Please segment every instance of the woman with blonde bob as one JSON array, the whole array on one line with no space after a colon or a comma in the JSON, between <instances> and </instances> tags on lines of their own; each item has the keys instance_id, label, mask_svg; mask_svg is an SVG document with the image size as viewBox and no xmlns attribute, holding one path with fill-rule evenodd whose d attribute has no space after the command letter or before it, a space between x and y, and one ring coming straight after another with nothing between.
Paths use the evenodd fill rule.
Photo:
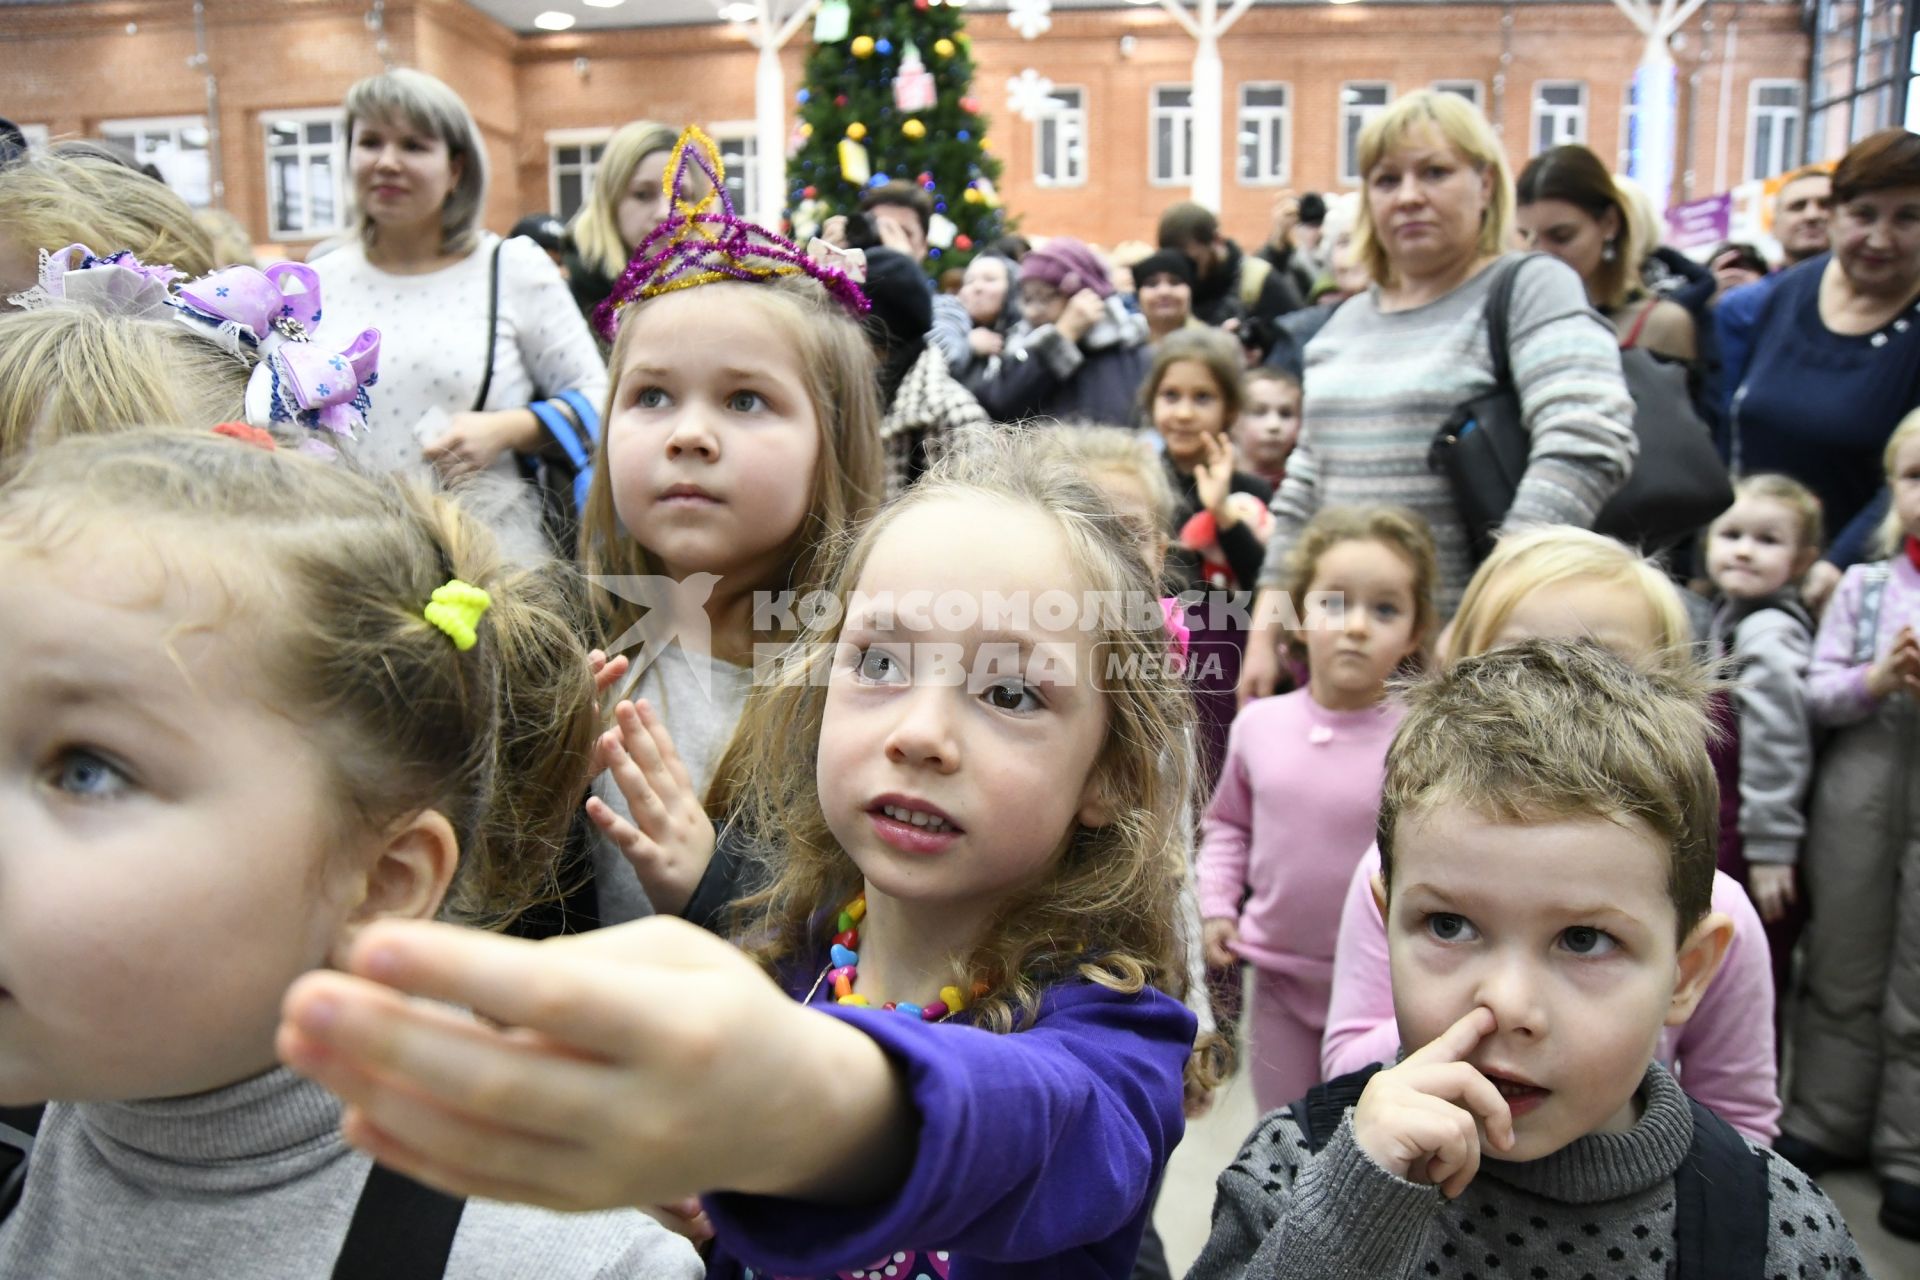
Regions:
<instances>
[{"instance_id":1,"label":"woman with blonde bob","mask_svg":"<svg viewBox=\"0 0 1920 1280\"><path fill-rule=\"evenodd\" d=\"M664 221L671 209L664 193L664 171L680 130L655 121L641 120L625 124L608 139L595 172L594 185L567 228L571 245L566 261L570 289L583 314L590 319L593 311L611 292L636 247ZM695 170L688 182L701 184L691 195L704 194L705 181Z\"/></svg>"},{"instance_id":2,"label":"woman with blonde bob","mask_svg":"<svg viewBox=\"0 0 1920 1280\"><path fill-rule=\"evenodd\" d=\"M1472 547L1446 479L1428 466L1429 441L1460 406L1497 386L1485 316L1491 287L1502 271L1513 271L1506 352L1514 390L1532 446L1506 525L1563 524L1587 527L1629 474L1635 449L1632 413L1613 332L1591 308L1578 275L1558 261L1507 254L1515 195L1500 145L1481 111L1457 95L1423 90L1403 97L1367 124L1359 139L1358 164L1364 178L1352 248L1374 285L1345 303L1315 338L1305 366L1302 435L1272 505L1276 520L1259 582L1261 595L1240 686L1243 697L1272 693L1280 670L1278 605L1288 553L1315 512L1326 506L1387 504L1406 508L1425 519L1433 533L1439 557L1438 601L1443 616L1457 605L1474 566Z\"/></svg>"},{"instance_id":3,"label":"woman with blonde bob","mask_svg":"<svg viewBox=\"0 0 1920 1280\"><path fill-rule=\"evenodd\" d=\"M128 249L144 264L171 266L185 277L197 277L216 269L216 254L211 241L184 200L161 183L121 163L91 155L63 155L39 152L0 170L0 311L10 310L9 296L29 290L38 282L40 251L53 252L79 242L105 255Z\"/></svg>"},{"instance_id":4,"label":"woman with blonde bob","mask_svg":"<svg viewBox=\"0 0 1920 1280\"><path fill-rule=\"evenodd\" d=\"M1502 538L1470 582L1440 659L1448 664L1529 639L1591 639L1636 664L1691 664L1693 629L1679 591L1653 562L1616 540L1578 528L1548 527ZM1774 1044L1774 987L1765 929L1741 882L1716 870L1710 907L1734 920L1735 934L1720 968L1688 1021L1664 1029L1656 1050L1663 1064L1681 1063L1688 1091L1747 1137L1767 1144L1778 1131L1780 1112ZM1361 858L1343 903L1320 1066L1327 1079L1395 1055L1400 1043L1392 1005L1386 931L1370 887L1381 866L1377 847ZM1739 790L1727 780L1736 767L1723 734L1707 743L1721 782L1723 822L1728 792L1737 818Z\"/></svg>"},{"instance_id":5,"label":"woman with blonde bob","mask_svg":"<svg viewBox=\"0 0 1920 1280\"><path fill-rule=\"evenodd\" d=\"M501 240L479 225L487 193L487 148L472 114L451 87L419 71L398 69L360 81L348 92L345 107L356 236L353 242L314 261L327 301L319 336L344 346L367 327L381 333L381 384L357 451L360 461L380 471L439 472L449 480L486 471L518 483L525 461L549 455L584 462L592 450L607 379L599 352L551 259L530 239ZM525 484L493 523L512 553L523 558L547 552L539 495Z\"/></svg>"}]
</instances>

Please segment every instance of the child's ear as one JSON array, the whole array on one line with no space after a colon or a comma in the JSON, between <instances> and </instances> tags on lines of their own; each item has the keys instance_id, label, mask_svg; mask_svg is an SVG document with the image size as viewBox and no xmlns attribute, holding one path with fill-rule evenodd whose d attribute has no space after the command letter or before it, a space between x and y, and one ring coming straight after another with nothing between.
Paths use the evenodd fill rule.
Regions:
<instances>
[{"instance_id":1,"label":"child's ear","mask_svg":"<svg viewBox=\"0 0 1920 1280\"><path fill-rule=\"evenodd\" d=\"M1691 930L1681 945L1677 955L1677 981L1664 1025L1681 1026L1690 1018L1721 965L1734 936L1735 928L1731 918L1721 913L1710 913Z\"/></svg>"},{"instance_id":2,"label":"child's ear","mask_svg":"<svg viewBox=\"0 0 1920 1280\"><path fill-rule=\"evenodd\" d=\"M1089 779L1087 786L1083 792L1081 805L1076 814L1076 821L1082 826L1088 828L1100 828L1108 825L1113 821L1114 806L1107 793L1107 788L1096 772L1095 776Z\"/></svg>"},{"instance_id":3,"label":"child's ear","mask_svg":"<svg viewBox=\"0 0 1920 1280\"><path fill-rule=\"evenodd\" d=\"M1376 873L1369 878L1369 885L1374 903L1383 922L1387 919L1388 893L1386 882L1380 873Z\"/></svg>"},{"instance_id":4,"label":"child's ear","mask_svg":"<svg viewBox=\"0 0 1920 1280\"><path fill-rule=\"evenodd\" d=\"M423 811L385 835L378 853L354 877L347 892L351 910L334 938L328 963L341 967L361 927L383 918L431 920L438 912L457 867L459 855L458 839L448 820L436 810Z\"/></svg>"}]
</instances>

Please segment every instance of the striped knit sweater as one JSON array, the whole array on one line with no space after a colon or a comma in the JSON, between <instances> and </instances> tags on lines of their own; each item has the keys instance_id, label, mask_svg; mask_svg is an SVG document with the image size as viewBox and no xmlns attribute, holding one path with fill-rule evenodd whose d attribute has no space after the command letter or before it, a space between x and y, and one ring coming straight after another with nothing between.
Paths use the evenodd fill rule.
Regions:
<instances>
[{"instance_id":1,"label":"striped knit sweater","mask_svg":"<svg viewBox=\"0 0 1920 1280\"><path fill-rule=\"evenodd\" d=\"M1306 350L1303 433L1271 506L1276 518L1259 582L1262 588L1283 586L1285 557L1308 521L1321 507L1386 503L1422 514L1432 528L1439 554L1438 604L1444 617L1453 612L1475 565L1445 478L1427 469L1430 439L1459 404L1493 389L1492 359L1484 321L1491 268L1434 302L1410 310L1382 313L1376 288L1342 305ZM1637 444L1632 432L1633 404L1624 385L1614 332L1589 305L1577 274L1558 260L1539 255L1519 268L1509 315L1510 365L1532 441L1529 462L1507 524L1563 523L1586 527L1629 472Z\"/></svg>"}]
</instances>

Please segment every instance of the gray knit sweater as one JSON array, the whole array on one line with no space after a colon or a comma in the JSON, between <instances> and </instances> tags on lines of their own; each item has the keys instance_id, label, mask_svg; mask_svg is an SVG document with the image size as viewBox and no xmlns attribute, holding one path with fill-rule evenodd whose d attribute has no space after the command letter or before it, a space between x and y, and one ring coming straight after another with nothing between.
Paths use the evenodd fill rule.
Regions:
<instances>
[{"instance_id":1,"label":"gray knit sweater","mask_svg":"<svg viewBox=\"0 0 1920 1280\"><path fill-rule=\"evenodd\" d=\"M1437 300L1403 312L1381 312L1376 289L1345 302L1306 349L1302 436L1271 505L1276 519L1259 582L1262 589L1284 585L1286 554L1316 511L1338 505L1392 504L1414 510L1431 525L1438 552L1440 616L1452 615L1474 565L1445 477L1428 470L1430 440L1461 403L1494 389L1492 358L1485 319L1492 267ZM1530 458L1507 523L1591 525L1599 510L1629 474L1638 442L1632 432L1633 404L1624 383L1615 334L1589 304L1578 276L1564 264L1543 256L1525 262L1517 272L1508 325L1509 364L1532 444Z\"/></svg>"},{"instance_id":2,"label":"gray knit sweater","mask_svg":"<svg viewBox=\"0 0 1920 1280\"><path fill-rule=\"evenodd\" d=\"M370 1167L369 1159L347 1148L338 1136L339 1104L324 1090L281 1069L211 1093L164 1101L49 1106L21 1200L0 1228L0 1276L53 1280L180 1280L189 1276L231 1280L328 1280ZM695 1280L705 1270L691 1245L635 1210L574 1215L474 1199L464 1208L445 1274L449 1280L638 1280Z\"/></svg>"},{"instance_id":3,"label":"gray knit sweater","mask_svg":"<svg viewBox=\"0 0 1920 1280\"><path fill-rule=\"evenodd\" d=\"M1472 1276L1573 1280L1634 1277L1655 1280L1672 1274L1674 1252L1674 1177L1692 1141L1692 1110L1672 1077L1655 1063L1641 1088L1644 1113L1631 1132L1589 1135L1540 1160L1518 1164L1486 1159L1474 1181L1456 1201L1388 1173L1357 1147L1350 1112L1324 1150L1313 1156L1286 1108L1267 1115L1219 1181L1211 1236L1187 1280L1300 1277L1304 1280L1459 1280ZM1771 1207L1765 1276L1866 1275L1850 1233L1827 1197L1794 1168L1767 1151Z\"/></svg>"}]
</instances>

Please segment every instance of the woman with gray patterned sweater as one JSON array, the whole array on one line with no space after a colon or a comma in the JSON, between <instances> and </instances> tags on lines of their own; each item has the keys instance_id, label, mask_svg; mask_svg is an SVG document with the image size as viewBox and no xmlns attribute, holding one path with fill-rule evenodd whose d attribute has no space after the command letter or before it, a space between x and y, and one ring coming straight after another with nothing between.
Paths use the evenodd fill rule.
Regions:
<instances>
[{"instance_id":1,"label":"woman with gray patterned sweater","mask_svg":"<svg viewBox=\"0 0 1920 1280\"><path fill-rule=\"evenodd\" d=\"M1493 269L1509 244L1515 195L1501 148L1483 114L1458 96L1424 90L1403 97L1367 125L1357 147L1364 184L1355 244L1376 285L1343 305L1306 350L1303 433L1271 506L1276 517L1259 585L1260 597L1240 684L1242 698L1273 693L1281 667L1278 648L1282 571L1289 548L1316 511L1325 506L1388 502L1415 511L1429 522L1439 553L1438 597L1442 615L1451 615L1474 565L1466 529L1455 509L1448 480L1427 467L1430 440L1456 407L1496 387L1485 317ZM1509 363L1532 449L1506 525L1568 524L1586 527L1630 473L1637 445L1613 330L1589 305L1579 278L1566 264L1541 256L1517 268L1508 327Z\"/></svg>"}]
</instances>

